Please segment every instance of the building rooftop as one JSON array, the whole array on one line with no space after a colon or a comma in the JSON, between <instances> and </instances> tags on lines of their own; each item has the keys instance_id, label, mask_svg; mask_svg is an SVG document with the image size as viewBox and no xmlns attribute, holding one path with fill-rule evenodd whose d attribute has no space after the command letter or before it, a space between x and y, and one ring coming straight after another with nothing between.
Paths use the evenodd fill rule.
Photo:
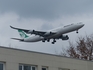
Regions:
<instances>
[{"instance_id":1,"label":"building rooftop","mask_svg":"<svg viewBox=\"0 0 93 70\"><path fill-rule=\"evenodd\" d=\"M9 49L14 50L27 52L34 53L47 55L60 57L64 58L68 58L73 59L86 61L93 62L93 61L86 60L74 58L62 56L61 55L53 54L46 53L34 51L27 50L15 48L10 47L0 46L0 48Z\"/></svg>"}]
</instances>

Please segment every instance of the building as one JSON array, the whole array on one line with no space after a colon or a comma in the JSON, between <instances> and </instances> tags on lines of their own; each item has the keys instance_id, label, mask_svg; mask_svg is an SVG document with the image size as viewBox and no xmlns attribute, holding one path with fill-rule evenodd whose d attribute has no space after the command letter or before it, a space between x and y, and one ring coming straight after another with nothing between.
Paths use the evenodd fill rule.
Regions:
<instances>
[{"instance_id":1,"label":"building","mask_svg":"<svg viewBox=\"0 0 93 70\"><path fill-rule=\"evenodd\" d=\"M56 55L49 54L37 52L23 50L11 48L4 47L0 47L0 70L92 70L93 68L93 63L92 61L88 61L76 59L64 57Z\"/></svg>"}]
</instances>

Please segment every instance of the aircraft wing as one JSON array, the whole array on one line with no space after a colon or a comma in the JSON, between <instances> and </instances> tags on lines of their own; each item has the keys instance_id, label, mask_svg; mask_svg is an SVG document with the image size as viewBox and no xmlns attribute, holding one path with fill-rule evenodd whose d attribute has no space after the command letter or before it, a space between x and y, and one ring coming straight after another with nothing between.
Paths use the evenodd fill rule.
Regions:
<instances>
[{"instance_id":1,"label":"aircraft wing","mask_svg":"<svg viewBox=\"0 0 93 70\"><path fill-rule=\"evenodd\" d=\"M46 32L42 31L30 30L25 29L17 28L10 26L12 28L18 30L22 30L28 34L33 34L38 35L44 37L50 36L55 34L57 33L51 32Z\"/></svg>"}]
</instances>

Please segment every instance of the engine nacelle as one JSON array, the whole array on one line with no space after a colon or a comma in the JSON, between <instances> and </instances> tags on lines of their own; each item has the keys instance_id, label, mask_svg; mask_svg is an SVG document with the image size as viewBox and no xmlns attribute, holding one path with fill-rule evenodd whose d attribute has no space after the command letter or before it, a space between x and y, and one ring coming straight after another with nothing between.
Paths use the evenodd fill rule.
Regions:
<instances>
[{"instance_id":1,"label":"engine nacelle","mask_svg":"<svg viewBox=\"0 0 93 70\"><path fill-rule=\"evenodd\" d=\"M31 30L27 32L30 34L31 32L31 34L35 32L35 30Z\"/></svg>"},{"instance_id":2,"label":"engine nacelle","mask_svg":"<svg viewBox=\"0 0 93 70\"><path fill-rule=\"evenodd\" d=\"M69 39L68 35L62 35L61 39L62 37L62 40L68 40Z\"/></svg>"},{"instance_id":3,"label":"engine nacelle","mask_svg":"<svg viewBox=\"0 0 93 70\"><path fill-rule=\"evenodd\" d=\"M47 32L43 35L47 36L52 34L52 32Z\"/></svg>"}]
</instances>

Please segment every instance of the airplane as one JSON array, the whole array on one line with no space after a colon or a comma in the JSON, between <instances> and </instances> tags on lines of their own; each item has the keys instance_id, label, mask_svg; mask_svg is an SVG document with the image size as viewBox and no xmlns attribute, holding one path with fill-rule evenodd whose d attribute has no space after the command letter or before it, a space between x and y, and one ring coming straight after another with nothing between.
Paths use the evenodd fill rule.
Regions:
<instances>
[{"instance_id":1,"label":"airplane","mask_svg":"<svg viewBox=\"0 0 93 70\"><path fill-rule=\"evenodd\" d=\"M80 22L81 23L72 24L61 27L56 28L51 30L46 31L42 31L32 30L17 28L12 26L9 26L14 29L18 30L19 33L21 37L21 39L17 38L12 38L10 39L18 40L22 42L36 42L40 41L45 42L45 41L50 42L50 39L53 39L52 43L53 45L56 41L56 39L68 40L69 39L68 35L64 35L67 33L71 32L76 31L77 34L78 32L78 30L84 26L84 24ZM26 34L33 34L35 35L31 37Z\"/></svg>"}]
</instances>

